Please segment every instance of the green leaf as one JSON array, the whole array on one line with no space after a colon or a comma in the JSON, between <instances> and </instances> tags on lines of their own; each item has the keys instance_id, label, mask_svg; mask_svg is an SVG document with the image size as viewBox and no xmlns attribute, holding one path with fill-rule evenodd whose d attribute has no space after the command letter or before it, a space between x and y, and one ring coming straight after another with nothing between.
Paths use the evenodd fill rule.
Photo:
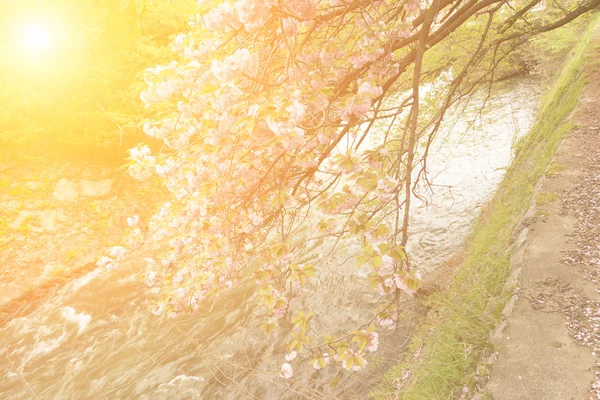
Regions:
<instances>
[{"instance_id":1,"label":"green leaf","mask_svg":"<svg viewBox=\"0 0 600 400\"><path fill-rule=\"evenodd\" d=\"M270 116L276 114L277 109L278 108L274 106L269 104L264 104L260 106L259 107L257 111L257 116L262 119L267 118L265 117Z\"/></svg>"},{"instance_id":2,"label":"green leaf","mask_svg":"<svg viewBox=\"0 0 600 400\"><path fill-rule=\"evenodd\" d=\"M300 310L292 319L291 322L296 326L300 328L303 332L307 330L309 320L316 314L314 312L310 312L305 314L304 311Z\"/></svg>"},{"instance_id":3,"label":"green leaf","mask_svg":"<svg viewBox=\"0 0 600 400\"><path fill-rule=\"evenodd\" d=\"M354 365L355 364L354 357L353 357L346 359L346 367L347 369L351 369Z\"/></svg>"},{"instance_id":4,"label":"green leaf","mask_svg":"<svg viewBox=\"0 0 600 400\"><path fill-rule=\"evenodd\" d=\"M326 344L331 344L331 342L334 342L337 338L335 336L325 335L322 337Z\"/></svg>"},{"instance_id":5,"label":"green leaf","mask_svg":"<svg viewBox=\"0 0 600 400\"><path fill-rule=\"evenodd\" d=\"M217 88L218 87L211 83L205 83L199 93L202 94L207 94L217 89Z\"/></svg>"},{"instance_id":6,"label":"green leaf","mask_svg":"<svg viewBox=\"0 0 600 400\"><path fill-rule=\"evenodd\" d=\"M377 186L377 177L375 176L373 177L361 177L357 179L356 180L357 184L367 191L371 191L375 189Z\"/></svg>"},{"instance_id":7,"label":"green leaf","mask_svg":"<svg viewBox=\"0 0 600 400\"><path fill-rule=\"evenodd\" d=\"M386 254L390 248L390 245L386 243L381 243L378 247L380 250L381 254Z\"/></svg>"},{"instance_id":8,"label":"green leaf","mask_svg":"<svg viewBox=\"0 0 600 400\"><path fill-rule=\"evenodd\" d=\"M368 277L367 278L367 282L370 285L371 289L375 289L376 288L378 284L383 283L383 277L382 277L378 274L374 273L370 273Z\"/></svg>"},{"instance_id":9,"label":"green leaf","mask_svg":"<svg viewBox=\"0 0 600 400\"><path fill-rule=\"evenodd\" d=\"M314 276L316 272L316 269L312 266L308 266L310 267L304 267L303 269L304 275L308 277L309 278Z\"/></svg>"},{"instance_id":10,"label":"green leaf","mask_svg":"<svg viewBox=\"0 0 600 400\"><path fill-rule=\"evenodd\" d=\"M355 356L354 359L354 363L360 367L360 368L364 368L365 367L365 363L363 358L359 356Z\"/></svg>"},{"instance_id":11,"label":"green leaf","mask_svg":"<svg viewBox=\"0 0 600 400\"><path fill-rule=\"evenodd\" d=\"M329 87L324 87L320 89L319 88L319 93L321 93L327 96L328 97L332 96L334 93L333 89Z\"/></svg>"},{"instance_id":12,"label":"green leaf","mask_svg":"<svg viewBox=\"0 0 600 400\"><path fill-rule=\"evenodd\" d=\"M358 225L356 222L352 221L350 221L349 224L349 232L352 234L356 234L360 231L358 229Z\"/></svg>"},{"instance_id":13,"label":"green leaf","mask_svg":"<svg viewBox=\"0 0 600 400\"><path fill-rule=\"evenodd\" d=\"M381 224L377 226L377 228L374 233L375 237L379 237L379 238L387 236L391 231L388 226L384 224Z\"/></svg>"},{"instance_id":14,"label":"green leaf","mask_svg":"<svg viewBox=\"0 0 600 400\"><path fill-rule=\"evenodd\" d=\"M321 369L323 368L327 365L325 359L323 357L319 357L319 358L315 360L318 364Z\"/></svg>"},{"instance_id":15,"label":"green leaf","mask_svg":"<svg viewBox=\"0 0 600 400\"><path fill-rule=\"evenodd\" d=\"M353 332L353 337L351 342L356 342L358 345L360 350L362 351L367 346L368 342L368 336L366 332L367 331L361 330Z\"/></svg>"},{"instance_id":16,"label":"green leaf","mask_svg":"<svg viewBox=\"0 0 600 400\"><path fill-rule=\"evenodd\" d=\"M369 255L362 255L357 258L357 266L359 267L363 265L369 261L370 257Z\"/></svg>"},{"instance_id":17,"label":"green leaf","mask_svg":"<svg viewBox=\"0 0 600 400\"><path fill-rule=\"evenodd\" d=\"M398 245L393 247L389 250L389 251L388 255L398 262L401 262L406 259L406 255L404 246Z\"/></svg>"},{"instance_id":18,"label":"green leaf","mask_svg":"<svg viewBox=\"0 0 600 400\"><path fill-rule=\"evenodd\" d=\"M250 118L246 123L245 129L246 127L246 132L251 135L253 134L256 122L254 118Z\"/></svg>"},{"instance_id":19,"label":"green leaf","mask_svg":"<svg viewBox=\"0 0 600 400\"><path fill-rule=\"evenodd\" d=\"M347 350L349 349L345 346L341 347L340 346L337 350L337 354L340 360L342 361L347 360L350 356L349 352Z\"/></svg>"},{"instance_id":20,"label":"green leaf","mask_svg":"<svg viewBox=\"0 0 600 400\"><path fill-rule=\"evenodd\" d=\"M277 328L277 324L274 321L270 320L266 320L261 324L261 328L265 333L270 334L274 332Z\"/></svg>"},{"instance_id":21,"label":"green leaf","mask_svg":"<svg viewBox=\"0 0 600 400\"><path fill-rule=\"evenodd\" d=\"M382 257L378 255L376 255L371 259L371 263L373 266L378 268L382 266L383 262Z\"/></svg>"},{"instance_id":22,"label":"green leaf","mask_svg":"<svg viewBox=\"0 0 600 400\"><path fill-rule=\"evenodd\" d=\"M308 346L310 343L310 337L303 332L299 333L298 333L293 332L292 336L294 339L291 344L291 349L296 348L298 352L302 351L305 345Z\"/></svg>"},{"instance_id":23,"label":"green leaf","mask_svg":"<svg viewBox=\"0 0 600 400\"><path fill-rule=\"evenodd\" d=\"M281 257L286 251L286 247L285 243L277 243L272 246L271 249L272 254L277 257Z\"/></svg>"}]
</instances>

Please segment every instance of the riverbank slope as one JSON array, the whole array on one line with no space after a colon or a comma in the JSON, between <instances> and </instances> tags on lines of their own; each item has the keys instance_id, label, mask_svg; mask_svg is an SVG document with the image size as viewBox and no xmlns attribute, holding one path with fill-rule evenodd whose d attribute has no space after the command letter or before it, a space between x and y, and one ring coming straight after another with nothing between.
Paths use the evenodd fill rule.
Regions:
<instances>
[{"instance_id":1,"label":"riverbank slope","mask_svg":"<svg viewBox=\"0 0 600 400\"><path fill-rule=\"evenodd\" d=\"M497 349L490 339L490 335L502 317L505 306L513 294L515 287L514 279L510 279L518 245L523 239L522 233L535 216L530 207L540 180L546 172L562 139L573 129L572 113L576 109L585 81L585 76L593 70L590 63L594 58L594 43L598 43L599 31L596 16L567 62L555 84L544 97L539 115L529 134L520 145L517 155L498 190L467 242L467 254L448 290L434 294L425 300L431 309L425 321L418 329L412 341L410 354L388 373L375 397L383 399L396 398L408 399L491 398L491 394L483 390L490 375L490 367L497 356ZM511 398L540 398L514 396Z\"/></svg>"}]
</instances>

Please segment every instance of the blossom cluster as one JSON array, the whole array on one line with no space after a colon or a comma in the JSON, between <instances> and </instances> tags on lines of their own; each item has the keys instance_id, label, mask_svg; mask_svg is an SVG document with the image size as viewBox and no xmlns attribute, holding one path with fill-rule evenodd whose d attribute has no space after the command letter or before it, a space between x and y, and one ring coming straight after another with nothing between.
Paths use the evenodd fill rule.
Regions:
<instances>
[{"instance_id":1,"label":"blossom cluster","mask_svg":"<svg viewBox=\"0 0 600 400\"><path fill-rule=\"evenodd\" d=\"M376 280L375 291L392 299L400 292L414 293L419 276L406 270L405 254L395 246L396 237L382 220L386 205L399 195L400 179L390 166L402 150L384 140L375 150L350 145L361 133L361 120L373 115L373 105L384 96L384 82L398 71L388 44L413 32L409 25L386 19L386 2L373 2L347 13L348 0L242 0L199 3L199 13L192 18L190 31L176 36L171 46L179 54L176 62L146 70L146 89L140 96L150 111L161 110L142 125L147 136L164 141L164 148L157 154L143 144L131 150L129 172L136 180L160 179L171 196L145 224L147 229L142 236L137 216L127 220L133 232L131 243L145 241L163 248L160 257L146 259L147 265L143 279L156 299L152 313L174 317L199 308L205 299L212 299L251 279L257 286L254 298L262 308L263 328L268 333L278 328L280 320L298 311L293 340L279 375L289 379L293 374L292 362L303 352L312 355L315 370L334 363L354 372L367 366L366 355L379 349L379 336L369 327L353 333L353 346L310 348L310 313L303 314L292 298L316 275L317 265L302 262L302 253L296 250L294 234L303 222L299 216L312 212L312 205L318 203L320 212L333 216L307 240L316 241L323 233L333 238L352 235L374 249L367 257ZM115 246L97 265L115 269L127 250ZM327 39L330 28L342 23L356 24L352 32L341 31L336 38ZM383 327L395 320L387 308L379 321ZM339 86L339 82L355 74L355 85ZM419 14L419 10L407 8L407 21ZM338 147L343 138L348 144L344 151Z\"/></svg>"}]
</instances>

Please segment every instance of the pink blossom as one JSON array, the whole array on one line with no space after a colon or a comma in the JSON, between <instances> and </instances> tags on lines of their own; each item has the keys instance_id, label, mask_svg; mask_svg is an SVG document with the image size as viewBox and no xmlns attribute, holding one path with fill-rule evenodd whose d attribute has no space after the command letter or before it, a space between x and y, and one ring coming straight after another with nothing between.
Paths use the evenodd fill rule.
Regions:
<instances>
[{"instance_id":1,"label":"pink blossom","mask_svg":"<svg viewBox=\"0 0 600 400\"><path fill-rule=\"evenodd\" d=\"M322 357L323 363L324 361L324 366L326 366L329 364L330 360L329 354L327 353L323 353ZM319 370L322 368L321 364L319 363L319 359L316 359L313 363L312 365L314 369Z\"/></svg>"},{"instance_id":2,"label":"pink blossom","mask_svg":"<svg viewBox=\"0 0 600 400\"><path fill-rule=\"evenodd\" d=\"M409 13L420 9L418 0L407 0L403 5L406 11L409 12Z\"/></svg>"},{"instance_id":3,"label":"pink blossom","mask_svg":"<svg viewBox=\"0 0 600 400\"><path fill-rule=\"evenodd\" d=\"M109 258L110 257L103 256L97 261L96 265L99 267L104 267L108 264L113 262L113 259Z\"/></svg>"},{"instance_id":4,"label":"pink blossom","mask_svg":"<svg viewBox=\"0 0 600 400\"><path fill-rule=\"evenodd\" d=\"M379 200L386 202L392 199L397 188L398 182L395 178L390 177L386 177L386 178L378 180L377 189L376 189Z\"/></svg>"},{"instance_id":5,"label":"pink blossom","mask_svg":"<svg viewBox=\"0 0 600 400\"><path fill-rule=\"evenodd\" d=\"M127 218L127 222L128 226L133 227L134 227L138 224L139 220L139 216L135 215L136 216L129 217Z\"/></svg>"},{"instance_id":6,"label":"pink blossom","mask_svg":"<svg viewBox=\"0 0 600 400\"><path fill-rule=\"evenodd\" d=\"M388 288L393 289L396 287L396 283L393 277L390 277L386 278L383 284Z\"/></svg>"},{"instance_id":7,"label":"pink blossom","mask_svg":"<svg viewBox=\"0 0 600 400\"><path fill-rule=\"evenodd\" d=\"M357 372L361 370L363 368L357 364L354 364L351 369L353 372ZM367 362L363 357L363 361L365 368L367 364Z\"/></svg>"},{"instance_id":8,"label":"pink blossom","mask_svg":"<svg viewBox=\"0 0 600 400\"><path fill-rule=\"evenodd\" d=\"M162 139L164 134L162 129L161 128L161 127L154 123L149 122L145 122L143 126L143 130L145 134L151 137Z\"/></svg>"},{"instance_id":9,"label":"pink blossom","mask_svg":"<svg viewBox=\"0 0 600 400\"><path fill-rule=\"evenodd\" d=\"M155 285L156 281L156 273L153 271L149 271L146 275L144 281L144 283L148 286L152 287Z\"/></svg>"},{"instance_id":10,"label":"pink blossom","mask_svg":"<svg viewBox=\"0 0 600 400\"><path fill-rule=\"evenodd\" d=\"M229 81L243 74L250 76L254 76L256 74L258 67L258 56L249 52L248 50L243 48L237 50L235 53L227 57L222 61L213 60L211 64L211 71L213 74L219 81L224 82Z\"/></svg>"},{"instance_id":11,"label":"pink blossom","mask_svg":"<svg viewBox=\"0 0 600 400\"><path fill-rule=\"evenodd\" d=\"M388 275L394 272L395 266L395 260L391 257L387 255L383 255L382 257L381 255L382 261L382 265L379 270L379 272L383 275Z\"/></svg>"},{"instance_id":12,"label":"pink blossom","mask_svg":"<svg viewBox=\"0 0 600 400\"><path fill-rule=\"evenodd\" d=\"M150 149L146 146L138 146L130 150L130 157L134 163L129 167L128 171L130 175L136 179L141 180L147 179L151 176L152 172L155 168L156 160L151 154Z\"/></svg>"},{"instance_id":13,"label":"pink blossom","mask_svg":"<svg viewBox=\"0 0 600 400\"><path fill-rule=\"evenodd\" d=\"M364 94L368 95L368 97L372 98L376 98L382 95L383 91L382 87L372 85L370 82L366 81L361 84L358 89L358 94Z\"/></svg>"},{"instance_id":14,"label":"pink blossom","mask_svg":"<svg viewBox=\"0 0 600 400\"><path fill-rule=\"evenodd\" d=\"M379 337L377 333L375 332L369 332L368 335L369 345L364 349L367 351L371 353L372 353L378 350L379 342Z\"/></svg>"},{"instance_id":15,"label":"pink blossom","mask_svg":"<svg viewBox=\"0 0 600 400\"><path fill-rule=\"evenodd\" d=\"M317 4L317 0L289 0L285 2L286 8L296 17L302 20L310 19L315 17L316 13Z\"/></svg>"},{"instance_id":16,"label":"pink blossom","mask_svg":"<svg viewBox=\"0 0 600 400\"><path fill-rule=\"evenodd\" d=\"M114 262L111 262L107 264L106 263L105 268L108 270L113 270L117 268L118 266L118 264Z\"/></svg>"},{"instance_id":17,"label":"pink blossom","mask_svg":"<svg viewBox=\"0 0 600 400\"><path fill-rule=\"evenodd\" d=\"M279 136L284 134L286 130L286 128L285 124L277 120L271 116L270 115L265 119L265 123L266 121L268 127L274 134Z\"/></svg>"},{"instance_id":18,"label":"pink blossom","mask_svg":"<svg viewBox=\"0 0 600 400\"><path fill-rule=\"evenodd\" d=\"M412 295L416 292L415 291L414 289L410 289L404 282L401 282L401 285L398 286L398 290L399 289L406 293L410 295Z\"/></svg>"},{"instance_id":19,"label":"pink blossom","mask_svg":"<svg viewBox=\"0 0 600 400\"><path fill-rule=\"evenodd\" d=\"M172 49L177 52L182 50L187 39L187 36L183 33L179 33L181 34L176 35L172 42Z\"/></svg>"},{"instance_id":20,"label":"pink blossom","mask_svg":"<svg viewBox=\"0 0 600 400\"><path fill-rule=\"evenodd\" d=\"M264 220L264 218L255 213L251 213L249 216L249 218L252 224L253 225L257 227L261 226L263 224Z\"/></svg>"},{"instance_id":21,"label":"pink blossom","mask_svg":"<svg viewBox=\"0 0 600 400\"><path fill-rule=\"evenodd\" d=\"M393 326L395 322L392 318L380 318L379 321L380 326L385 328Z\"/></svg>"},{"instance_id":22,"label":"pink blossom","mask_svg":"<svg viewBox=\"0 0 600 400\"><path fill-rule=\"evenodd\" d=\"M350 99L346 104L341 107L339 113L342 120L347 122L351 120L352 116L359 118L362 118L368 112L371 107L371 102L367 99L358 101L354 99Z\"/></svg>"},{"instance_id":23,"label":"pink blossom","mask_svg":"<svg viewBox=\"0 0 600 400\"><path fill-rule=\"evenodd\" d=\"M348 358L342 362L342 367L347 370L350 370L354 372L360 371L362 368L361 366L355 363L351 368L348 368L347 363ZM365 366L367 365L367 361L361 355L350 350L351 356L360 360L363 364Z\"/></svg>"},{"instance_id":24,"label":"pink blossom","mask_svg":"<svg viewBox=\"0 0 600 400\"><path fill-rule=\"evenodd\" d=\"M285 110L290 114L290 118L293 122L295 124L299 122L304 118L306 111L307 107L299 102L298 101L294 101L294 103L286 108Z\"/></svg>"},{"instance_id":25,"label":"pink blossom","mask_svg":"<svg viewBox=\"0 0 600 400\"><path fill-rule=\"evenodd\" d=\"M135 159L140 159L151 154L151 152L148 146L137 146L139 147L135 147L130 150L130 156Z\"/></svg>"},{"instance_id":26,"label":"pink blossom","mask_svg":"<svg viewBox=\"0 0 600 400\"><path fill-rule=\"evenodd\" d=\"M240 26L240 20L236 11L229 2L223 2L208 12L203 19L204 25L208 28L214 30L222 30L227 31L232 28L235 29Z\"/></svg>"},{"instance_id":27,"label":"pink blossom","mask_svg":"<svg viewBox=\"0 0 600 400\"><path fill-rule=\"evenodd\" d=\"M297 352L295 351L291 351L290 353L286 354L285 358L287 362L288 361L293 361L297 356Z\"/></svg>"},{"instance_id":28,"label":"pink blossom","mask_svg":"<svg viewBox=\"0 0 600 400\"><path fill-rule=\"evenodd\" d=\"M251 31L259 27L263 22L268 13L271 6L275 4L275 0L238 0L235 4L235 8L241 22L243 23L244 27L247 31Z\"/></svg>"},{"instance_id":29,"label":"pink blossom","mask_svg":"<svg viewBox=\"0 0 600 400\"><path fill-rule=\"evenodd\" d=\"M292 18L285 18L282 20L283 30L284 32L287 37L291 39L292 38L296 35L299 29L299 23L296 19Z\"/></svg>"},{"instance_id":30,"label":"pink blossom","mask_svg":"<svg viewBox=\"0 0 600 400\"><path fill-rule=\"evenodd\" d=\"M156 304L153 308L152 306L151 312L155 315L159 316L160 315L164 312L164 304Z\"/></svg>"},{"instance_id":31,"label":"pink blossom","mask_svg":"<svg viewBox=\"0 0 600 400\"><path fill-rule=\"evenodd\" d=\"M260 106L256 104L248 107L248 111L247 114L248 116L252 116L256 118L258 117L258 111L260 107Z\"/></svg>"},{"instance_id":32,"label":"pink blossom","mask_svg":"<svg viewBox=\"0 0 600 400\"><path fill-rule=\"evenodd\" d=\"M290 379L293 375L293 370L290 364L288 363L284 363L282 366L279 374L280 376L281 377L285 379Z\"/></svg>"}]
</instances>

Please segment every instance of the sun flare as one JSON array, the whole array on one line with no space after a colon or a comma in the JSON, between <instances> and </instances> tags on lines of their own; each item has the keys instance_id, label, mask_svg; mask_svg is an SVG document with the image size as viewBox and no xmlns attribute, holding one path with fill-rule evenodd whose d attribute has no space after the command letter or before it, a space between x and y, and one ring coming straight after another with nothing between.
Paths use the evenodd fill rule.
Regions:
<instances>
[{"instance_id":1,"label":"sun flare","mask_svg":"<svg viewBox=\"0 0 600 400\"><path fill-rule=\"evenodd\" d=\"M41 24L29 24L21 26L21 39L24 50L34 53L42 53L48 51L52 44L52 36L49 28Z\"/></svg>"}]
</instances>

